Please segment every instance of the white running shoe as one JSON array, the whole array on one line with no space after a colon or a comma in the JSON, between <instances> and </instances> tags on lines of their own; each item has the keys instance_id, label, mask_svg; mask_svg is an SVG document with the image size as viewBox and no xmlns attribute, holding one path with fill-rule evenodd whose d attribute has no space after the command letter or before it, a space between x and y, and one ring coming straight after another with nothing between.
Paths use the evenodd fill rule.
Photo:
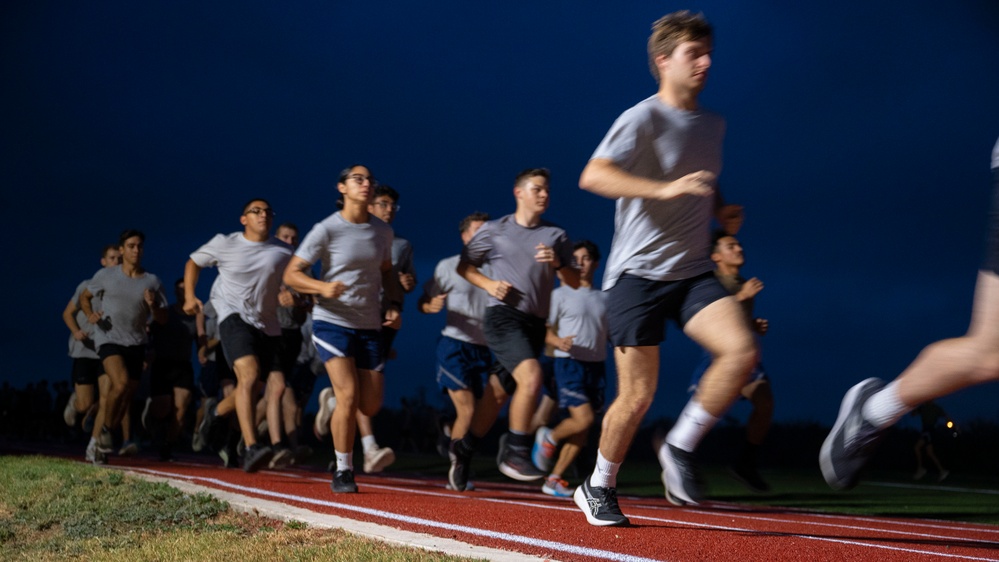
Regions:
<instances>
[{"instance_id":1,"label":"white running shoe","mask_svg":"<svg viewBox=\"0 0 999 562\"><path fill-rule=\"evenodd\" d=\"M63 418L67 426L72 427L75 425L77 416L75 405L76 399L76 394L74 391L69 398L63 412Z\"/></svg>"},{"instance_id":2,"label":"white running shoe","mask_svg":"<svg viewBox=\"0 0 999 562\"><path fill-rule=\"evenodd\" d=\"M365 473L375 473L380 472L385 468L394 463L395 459L394 451L388 447L378 447L364 452L364 458L363 469Z\"/></svg>"},{"instance_id":3,"label":"white running shoe","mask_svg":"<svg viewBox=\"0 0 999 562\"><path fill-rule=\"evenodd\" d=\"M336 405L336 399L332 387L327 387L320 392L319 399L319 411L316 416L314 422L314 433L317 439L321 441L330 433L330 420Z\"/></svg>"}]
</instances>

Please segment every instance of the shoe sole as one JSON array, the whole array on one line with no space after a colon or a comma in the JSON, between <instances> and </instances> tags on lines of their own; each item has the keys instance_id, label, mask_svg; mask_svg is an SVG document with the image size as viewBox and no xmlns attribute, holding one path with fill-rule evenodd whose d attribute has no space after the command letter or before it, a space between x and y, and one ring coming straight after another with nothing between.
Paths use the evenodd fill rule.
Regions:
<instances>
[{"instance_id":1,"label":"shoe sole","mask_svg":"<svg viewBox=\"0 0 999 562\"><path fill-rule=\"evenodd\" d=\"M290 450L282 450L281 452L275 453L268 464L268 468L274 470L279 470L288 467L294 460L294 456Z\"/></svg>"},{"instance_id":2,"label":"shoe sole","mask_svg":"<svg viewBox=\"0 0 999 562\"><path fill-rule=\"evenodd\" d=\"M629 522L626 517L623 521L613 521L597 519L591 514L583 489L583 485L579 485L576 489L572 497L575 504L584 514L588 522L594 526L627 526Z\"/></svg>"},{"instance_id":3,"label":"shoe sole","mask_svg":"<svg viewBox=\"0 0 999 562\"><path fill-rule=\"evenodd\" d=\"M498 467L500 472L506 476L512 479L525 482L537 481L545 477L546 473L539 473L535 475L521 473L513 467L505 462L503 462Z\"/></svg>"},{"instance_id":4,"label":"shoe sole","mask_svg":"<svg viewBox=\"0 0 999 562\"><path fill-rule=\"evenodd\" d=\"M557 490L549 488L542 486L542 492L547 495L554 497L562 498L566 498L573 497L575 492L567 493L561 493Z\"/></svg>"},{"instance_id":5,"label":"shoe sole","mask_svg":"<svg viewBox=\"0 0 999 562\"><path fill-rule=\"evenodd\" d=\"M462 486L458 486L455 482L455 476L454 476L456 465L452 464L449 469L448 474L448 485L452 490L461 492L462 491L466 491L468 486L467 482Z\"/></svg>"},{"instance_id":6,"label":"shoe sole","mask_svg":"<svg viewBox=\"0 0 999 562\"><path fill-rule=\"evenodd\" d=\"M668 500L670 495L674 498L683 502L683 504L677 504L671 500L674 505L698 505L699 501L695 500L684 490L682 485L678 487L673 487L668 484L671 473L676 480L682 483L683 479L678 468L676 461L666 445L666 461L662 474L662 478Z\"/></svg>"},{"instance_id":7,"label":"shoe sole","mask_svg":"<svg viewBox=\"0 0 999 562\"><path fill-rule=\"evenodd\" d=\"M843 490L851 488L856 484L841 478L836 474L832 459L832 449L836 437L842 429L858 397L869 385L881 382L876 378L869 378L851 387L843 398L835 424L827 437L824 441L820 450L819 461L821 471L825 480L830 487L837 490Z\"/></svg>"}]
</instances>

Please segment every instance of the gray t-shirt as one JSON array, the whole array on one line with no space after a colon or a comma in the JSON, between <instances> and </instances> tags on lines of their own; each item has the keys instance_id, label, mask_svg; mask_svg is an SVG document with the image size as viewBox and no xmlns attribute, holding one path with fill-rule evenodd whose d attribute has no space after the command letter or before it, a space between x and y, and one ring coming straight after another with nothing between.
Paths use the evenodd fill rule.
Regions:
<instances>
[{"instance_id":1,"label":"gray t-shirt","mask_svg":"<svg viewBox=\"0 0 999 562\"><path fill-rule=\"evenodd\" d=\"M98 349L104 344L114 344L122 346L144 345L147 341L146 327L151 311L145 300L144 294L146 289L152 290L156 295L156 299L161 307L167 307L167 300L158 276L147 272L135 277L126 276L121 265L111 268L101 268L87 284L87 289L91 294L100 299L100 309L92 307L95 312L101 312L101 321L96 324L92 336Z\"/></svg>"},{"instance_id":2,"label":"gray t-shirt","mask_svg":"<svg viewBox=\"0 0 999 562\"><path fill-rule=\"evenodd\" d=\"M572 245L563 229L552 223L543 220L535 227L526 227L519 225L512 214L485 223L462 251L460 261L479 268L486 263L490 265L492 274L489 278L509 282L513 287L503 302L489 295L487 306L506 305L543 319L548 317L550 297L556 276L555 271L551 264L536 261L536 245L543 244L553 248L562 266L572 266L574 262Z\"/></svg>"},{"instance_id":3,"label":"gray t-shirt","mask_svg":"<svg viewBox=\"0 0 999 562\"><path fill-rule=\"evenodd\" d=\"M615 231L606 267L603 288L610 289L625 272L648 280L666 281L687 279L713 269L709 230L717 198L685 195L668 201L623 197L616 200ZM672 107L652 96L624 112L615 122L593 154L591 158L609 159L628 173L658 181L673 181L691 173L704 170L720 175L725 124L721 116L704 110L686 111Z\"/></svg>"},{"instance_id":4,"label":"gray t-shirt","mask_svg":"<svg viewBox=\"0 0 999 562\"><path fill-rule=\"evenodd\" d=\"M356 224L347 221L337 212L316 224L303 240L295 254L310 264L321 261L320 279L325 282L340 281L346 285L346 290L338 298L330 299L319 297L313 311L314 320L321 320L343 327L355 329L380 329L382 322L380 303L380 293L382 289L381 263L391 260L393 232L390 226L376 217L370 215L367 223ZM400 299L399 291L395 291L392 300Z\"/></svg>"},{"instance_id":5,"label":"gray t-shirt","mask_svg":"<svg viewBox=\"0 0 999 562\"><path fill-rule=\"evenodd\" d=\"M991 169L999 169L999 141L998 139L992 154L992 158Z\"/></svg>"},{"instance_id":6,"label":"gray t-shirt","mask_svg":"<svg viewBox=\"0 0 999 562\"><path fill-rule=\"evenodd\" d=\"M68 351L70 357L76 359L99 359L93 339L93 333L96 328L88 322L87 316L79 307L75 315L76 322L83 332L88 333L88 338L82 341L75 339L71 333L69 338ZM78 308L80 297L90 280L87 280L80 283L76 289L72 298L72 302L77 303ZM99 301L95 296L92 302L94 311L100 311Z\"/></svg>"},{"instance_id":7,"label":"gray t-shirt","mask_svg":"<svg viewBox=\"0 0 999 562\"><path fill-rule=\"evenodd\" d=\"M424 294L427 299L446 293L446 324L441 334L461 341L478 345L486 345L482 324L488 296L486 292L474 286L457 273L456 269L460 258L459 254L440 260L436 267L433 277L424 284ZM488 264L485 264L482 273L489 276Z\"/></svg>"},{"instance_id":8,"label":"gray t-shirt","mask_svg":"<svg viewBox=\"0 0 999 562\"><path fill-rule=\"evenodd\" d=\"M212 288L210 297L216 310L219 324L232 314L238 314L244 322L259 329L268 336L280 335L280 325L277 317L278 297L284 270L292 254L291 246L273 237L261 242L256 242L246 239L243 232L235 232L227 235L219 234L189 256L200 268L217 267L220 272Z\"/></svg>"},{"instance_id":9,"label":"gray t-shirt","mask_svg":"<svg viewBox=\"0 0 999 562\"><path fill-rule=\"evenodd\" d=\"M205 325L205 336L207 340L219 340L220 338L217 315L211 299L205 305L203 310ZM206 354L206 361L216 361L216 351L218 344Z\"/></svg>"},{"instance_id":10,"label":"gray t-shirt","mask_svg":"<svg viewBox=\"0 0 999 562\"><path fill-rule=\"evenodd\" d=\"M408 240L396 237L392 241L391 258L394 279L398 279L400 274L407 273L413 275L414 283L416 282L416 272L414 263L413 250L412 246ZM392 298L396 299L401 312L405 292L401 287L400 281L398 291L387 293L383 291L382 298L382 313L392 304Z\"/></svg>"},{"instance_id":11,"label":"gray t-shirt","mask_svg":"<svg viewBox=\"0 0 999 562\"><path fill-rule=\"evenodd\" d=\"M608 327L606 293L591 287L581 287L577 290L567 286L561 286L552 292L551 310L548 319L548 324L554 327L559 338L575 334L572 347L568 353L555 348L554 357L570 357L579 361L600 362L606 360L608 340Z\"/></svg>"}]
</instances>

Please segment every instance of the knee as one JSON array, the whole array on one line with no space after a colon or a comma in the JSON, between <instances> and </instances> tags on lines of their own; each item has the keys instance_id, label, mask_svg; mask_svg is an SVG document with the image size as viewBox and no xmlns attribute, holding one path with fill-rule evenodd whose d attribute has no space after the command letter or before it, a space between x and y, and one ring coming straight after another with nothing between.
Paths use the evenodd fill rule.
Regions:
<instances>
[{"instance_id":1,"label":"knee","mask_svg":"<svg viewBox=\"0 0 999 562\"><path fill-rule=\"evenodd\" d=\"M642 418L651 406L653 397L652 393L636 392L621 392L615 400L613 405L615 409L624 414L630 418Z\"/></svg>"}]
</instances>

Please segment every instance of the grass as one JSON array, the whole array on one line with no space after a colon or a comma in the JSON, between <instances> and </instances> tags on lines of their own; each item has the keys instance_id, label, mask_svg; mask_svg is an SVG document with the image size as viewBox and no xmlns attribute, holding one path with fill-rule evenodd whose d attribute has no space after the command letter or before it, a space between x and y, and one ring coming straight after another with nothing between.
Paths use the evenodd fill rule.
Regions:
<instances>
[{"instance_id":1,"label":"grass","mask_svg":"<svg viewBox=\"0 0 999 562\"><path fill-rule=\"evenodd\" d=\"M142 561L198 560L228 562L238 559L242 562L282 560L453 561L471 559L448 556L419 549L392 547L339 530L315 529L296 521L282 522L230 510L228 505L207 494L186 495L162 483L149 482L114 471L74 462L42 457L4 456L0 458L0 560L47 560Z\"/></svg>"}]
</instances>

